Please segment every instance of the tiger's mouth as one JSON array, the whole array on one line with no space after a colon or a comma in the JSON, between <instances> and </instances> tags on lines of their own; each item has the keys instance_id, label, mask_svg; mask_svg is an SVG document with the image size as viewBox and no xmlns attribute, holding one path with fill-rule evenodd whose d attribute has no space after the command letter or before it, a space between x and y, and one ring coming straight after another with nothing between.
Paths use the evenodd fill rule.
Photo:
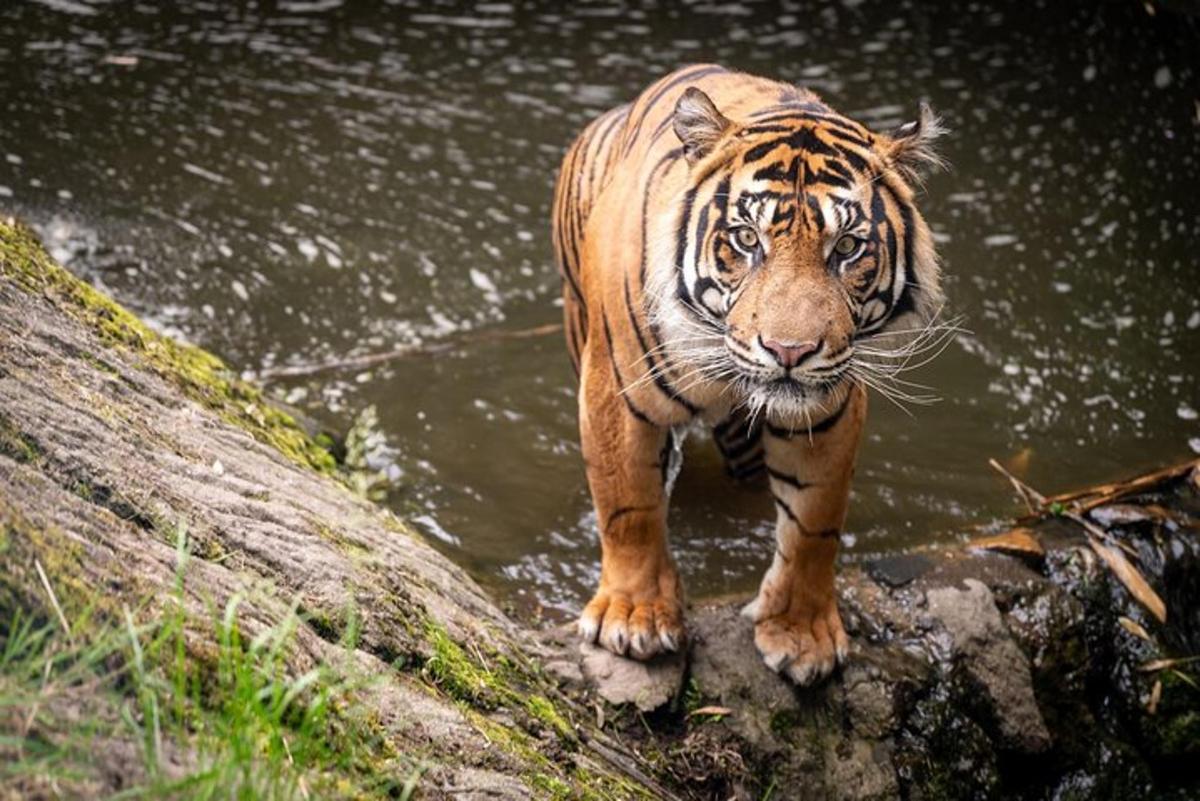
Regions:
<instances>
[{"instance_id":1,"label":"tiger's mouth","mask_svg":"<svg viewBox=\"0 0 1200 801\"><path fill-rule=\"evenodd\" d=\"M781 398L805 399L822 398L839 389L849 374L844 365L839 365L831 369L811 370L802 371L790 370L784 372L755 369L749 370L739 365L738 374L744 385L756 392L769 394Z\"/></svg>"},{"instance_id":2,"label":"tiger's mouth","mask_svg":"<svg viewBox=\"0 0 1200 801\"><path fill-rule=\"evenodd\" d=\"M841 383L842 376L827 377L818 379L810 376L800 375L794 376L788 375L765 382L763 388L769 393L778 399L798 402L805 402L823 399L834 392Z\"/></svg>"},{"instance_id":3,"label":"tiger's mouth","mask_svg":"<svg viewBox=\"0 0 1200 801\"><path fill-rule=\"evenodd\" d=\"M820 384L798 377L784 376L767 382L767 386L771 391L786 395L791 395L795 394L805 396L821 389Z\"/></svg>"},{"instance_id":4,"label":"tiger's mouth","mask_svg":"<svg viewBox=\"0 0 1200 801\"><path fill-rule=\"evenodd\" d=\"M763 380L746 380L743 391L744 403L750 410L763 412L766 418L777 424L793 426L804 425L830 408L843 388L847 375L842 371L834 375L826 375L819 378L802 375L789 375Z\"/></svg>"}]
</instances>

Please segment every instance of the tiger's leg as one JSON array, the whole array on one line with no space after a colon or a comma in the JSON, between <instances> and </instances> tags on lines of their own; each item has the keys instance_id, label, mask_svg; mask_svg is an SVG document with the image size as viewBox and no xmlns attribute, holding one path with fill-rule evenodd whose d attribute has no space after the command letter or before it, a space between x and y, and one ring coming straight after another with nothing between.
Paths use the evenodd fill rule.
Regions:
<instances>
[{"instance_id":1,"label":"tiger's leg","mask_svg":"<svg viewBox=\"0 0 1200 801\"><path fill-rule=\"evenodd\" d=\"M666 532L667 493L665 477L670 441L670 429L654 424L617 391L617 383L602 338L589 338L585 353L580 392L581 441L587 476L596 512L602 547L601 574L598 590L581 615L579 626L580 637L616 653L646 660L662 650L675 651L684 643L681 584L667 547Z\"/></svg>"},{"instance_id":2,"label":"tiger's leg","mask_svg":"<svg viewBox=\"0 0 1200 801\"><path fill-rule=\"evenodd\" d=\"M825 421L794 433L769 427L763 436L770 487L777 508L776 549L772 563L764 577L757 598L744 610L755 622L755 643L767 665L778 672L785 672L795 682L804 686L824 677L846 658L849 643L839 616L834 585L834 568L840 533L845 517L856 452L866 410L866 395L860 387L853 387L841 408Z\"/></svg>"}]
</instances>

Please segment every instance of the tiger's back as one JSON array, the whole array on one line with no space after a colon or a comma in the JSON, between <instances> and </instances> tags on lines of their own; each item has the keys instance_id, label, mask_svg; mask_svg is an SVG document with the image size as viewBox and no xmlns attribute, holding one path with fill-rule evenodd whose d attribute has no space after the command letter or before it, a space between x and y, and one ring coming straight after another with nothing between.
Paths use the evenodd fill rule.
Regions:
<instances>
[{"instance_id":1,"label":"tiger's back","mask_svg":"<svg viewBox=\"0 0 1200 801\"><path fill-rule=\"evenodd\" d=\"M552 213L552 239L557 267L563 280L564 325L570 357L577 376L580 369L580 356L587 337L587 304L583 292L580 257L586 226L595 200L607 184L620 151L620 143L630 106L626 104L610 110L589 123L572 144L565 155L556 183Z\"/></svg>"}]
</instances>

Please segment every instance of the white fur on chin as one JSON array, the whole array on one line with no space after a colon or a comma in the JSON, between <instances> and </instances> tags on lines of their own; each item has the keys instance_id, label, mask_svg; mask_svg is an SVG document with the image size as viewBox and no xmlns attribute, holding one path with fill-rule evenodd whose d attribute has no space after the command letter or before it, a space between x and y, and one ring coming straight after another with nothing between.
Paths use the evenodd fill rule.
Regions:
<instances>
[{"instance_id":1,"label":"white fur on chin","mask_svg":"<svg viewBox=\"0 0 1200 801\"><path fill-rule=\"evenodd\" d=\"M773 425L799 431L823 420L839 406L839 402L844 396L840 384L828 389L806 387L803 393L783 391L768 385L759 385L751 387L745 397L744 405L756 416L760 415Z\"/></svg>"}]
</instances>

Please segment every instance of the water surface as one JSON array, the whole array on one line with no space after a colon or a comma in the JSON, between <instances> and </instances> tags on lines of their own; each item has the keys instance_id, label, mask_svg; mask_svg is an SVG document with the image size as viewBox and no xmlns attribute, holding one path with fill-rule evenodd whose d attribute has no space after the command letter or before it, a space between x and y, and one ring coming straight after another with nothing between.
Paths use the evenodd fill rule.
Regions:
<instances>
[{"instance_id":1,"label":"water surface","mask_svg":"<svg viewBox=\"0 0 1200 801\"><path fill-rule=\"evenodd\" d=\"M936 389L943 402L907 413L875 398L844 543L847 560L953 538L969 523L999 519L1014 509L1005 487L986 467L987 458L1014 459L1033 484L1049 492L1200 452L1199 301L1195 247L1200 220L1195 21L1130 2L930 6L869 0L829 6L748 3L647 7L521 3L351 5L335 1L164 4L49 0L6 5L0 12L0 206L35 223L78 271L165 330L211 349L245 372L312 364L413 344L454 346L383 365L271 380L272 391L339 431L369 404L378 407L395 487L389 500L516 608L558 616L580 605L597 574L597 545L577 446L573 378L558 335L516 340L473 336L558 322L558 287L549 244L548 209L556 164L571 137L589 118L685 62L712 61L809 85L837 108L881 130L910 119L922 98L930 101L953 130L943 149L954 170L931 178L922 204L944 254L949 300L970 330L916 377ZM770 508L760 495L726 487L710 444L693 441L671 514L673 544L693 597L752 590L770 554Z\"/></svg>"}]
</instances>

